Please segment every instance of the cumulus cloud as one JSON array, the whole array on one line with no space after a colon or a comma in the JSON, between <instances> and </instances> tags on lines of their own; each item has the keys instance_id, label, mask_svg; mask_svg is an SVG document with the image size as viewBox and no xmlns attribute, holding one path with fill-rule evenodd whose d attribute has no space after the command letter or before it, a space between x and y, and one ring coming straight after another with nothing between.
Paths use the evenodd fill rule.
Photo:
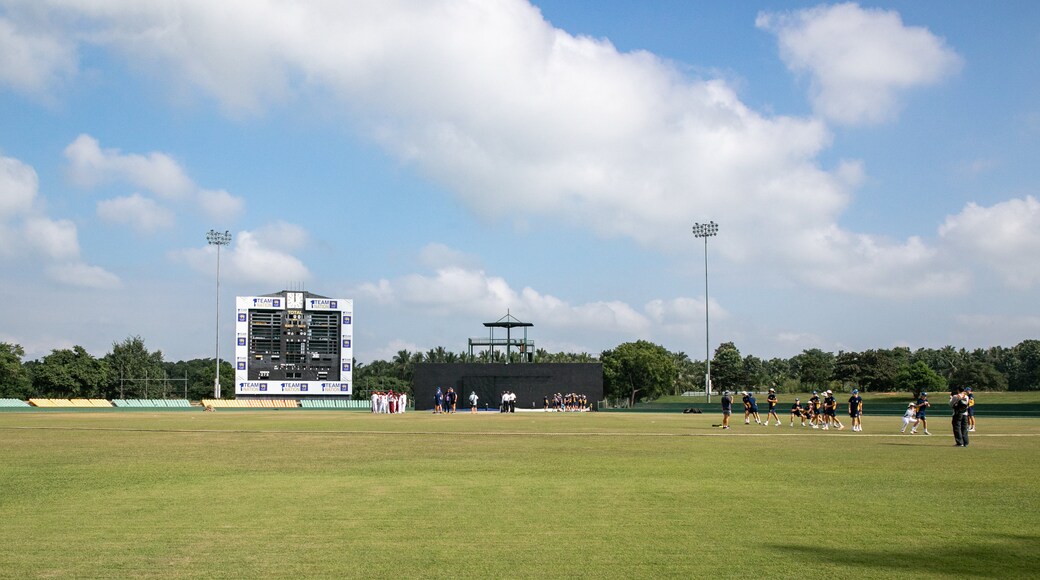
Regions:
<instances>
[{"instance_id":1,"label":"cumulus cloud","mask_svg":"<svg viewBox=\"0 0 1040 580\"><path fill-rule=\"evenodd\" d=\"M490 275L483 270L451 266L436 269L432 275L411 274L392 281L387 279L361 284L352 291L354 295L384 306L403 307L420 310L442 316L465 316L489 319L498 318L508 310L521 317L541 321L539 325L560 329L602 332L631 336L646 336L655 328L684 334L702 328L704 300L693 298L656 299L637 309L622 301L612 300L574 304L529 287L515 289L503 278ZM714 315L724 319L728 313L712 300L710 306Z\"/></svg>"},{"instance_id":2,"label":"cumulus cloud","mask_svg":"<svg viewBox=\"0 0 1040 580\"><path fill-rule=\"evenodd\" d=\"M939 230L940 236L961 259L966 258L973 263L981 263L999 275L1005 283L1014 288L1025 289L1031 288L1040 282L1040 201L1030 195L985 207L970 202L959 214L948 216Z\"/></svg>"},{"instance_id":3,"label":"cumulus cloud","mask_svg":"<svg viewBox=\"0 0 1040 580\"><path fill-rule=\"evenodd\" d=\"M174 220L173 212L159 205L153 200L136 193L130 196L101 201L97 205L97 214L105 221L129 226L141 233L149 233L172 227Z\"/></svg>"},{"instance_id":4,"label":"cumulus cloud","mask_svg":"<svg viewBox=\"0 0 1040 580\"><path fill-rule=\"evenodd\" d=\"M670 251L692 222L713 219L723 225L728 240L718 250L730 260L755 263L833 289L862 288L819 275L836 262L854 263L858 280L903 279L922 274L932 282L912 287L911 296L949 287L958 274L943 270L920 240L890 241L839 229L839 218L864 175L862 165L851 159L834 168L821 167L816 158L832 141L824 119L764 115L746 107L725 79L692 78L664 60L645 52L619 52L609 41L573 35L553 27L534 6L523 0L292 4L235 0L219 2L141 3L128 0L101 0L88 4L50 3L83 18L66 20L90 30L89 41L163 72L174 86L200 88L234 113L258 114L266 107L312 90L338 98L346 115L390 152L449 189L478 212L522 220L541 216ZM812 74L818 106L826 117L858 123L890 115L898 90L934 82L956 68L957 57L927 30L903 25L898 14L843 5L783 15L762 14L758 25L776 32L789 65ZM71 146L70 159L84 181L116 175L147 188L137 169L147 167L172 175L169 194L185 188L174 161L161 154L124 155L83 136ZM918 251L914 262L864 259L880 248L897 254L906 247ZM902 286L892 285L888 293L896 296Z\"/></svg>"},{"instance_id":5,"label":"cumulus cloud","mask_svg":"<svg viewBox=\"0 0 1040 580\"><path fill-rule=\"evenodd\" d=\"M432 269L455 266L466 268L474 268L478 266L479 260L477 257L447 246L441 243L434 242L424 246L420 252L420 262L425 266Z\"/></svg>"},{"instance_id":6,"label":"cumulus cloud","mask_svg":"<svg viewBox=\"0 0 1040 580\"><path fill-rule=\"evenodd\" d=\"M78 231L75 223L67 219L54 219L47 215L38 202L38 178L34 168L16 159L0 155L0 258L9 259L28 258L42 267L50 278L62 283L76 286L99 287L113 287L119 284L119 277L97 266L89 265L81 261Z\"/></svg>"},{"instance_id":7,"label":"cumulus cloud","mask_svg":"<svg viewBox=\"0 0 1040 580\"><path fill-rule=\"evenodd\" d=\"M219 190L200 189L197 193L197 197L199 205L205 215L210 218L219 221L231 220L242 213L245 207L245 202L243 198L234 196L223 189Z\"/></svg>"},{"instance_id":8,"label":"cumulus cloud","mask_svg":"<svg viewBox=\"0 0 1040 580\"><path fill-rule=\"evenodd\" d=\"M48 34L37 30L27 30L17 26L8 18L0 17L0 85L6 85L22 93L50 100L50 93L75 75L77 67L76 48L74 43L57 35Z\"/></svg>"},{"instance_id":9,"label":"cumulus cloud","mask_svg":"<svg viewBox=\"0 0 1040 580\"><path fill-rule=\"evenodd\" d=\"M925 28L905 25L898 12L878 9L864 9L854 3L827 5L786 13L759 13L756 26L777 35L783 60L791 71L810 74L811 80L811 97L816 112L833 121L849 125L880 122L892 119L899 107L899 93L908 89L934 84L960 69L961 59L944 41Z\"/></svg>"},{"instance_id":10,"label":"cumulus cloud","mask_svg":"<svg viewBox=\"0 0 1040 580\"><path fill-rule=\"evenodd\" d=\"M84 134L77 137L65 150L65 155L69 163L68 170L70 178L79 186L89 189L110 181L122 181L147 190L162 197L173 199L182 198L195 190L195 186L176 161L164 153L154 152L145 155L135 154L123 154L117 149L101 149L99 142L93 137Z\"/></svg>"},{"instance_id":11,"label":"cumulus cloud","mask_svg":"<svg viewBox=\"0 0 1040 580\"><path fill-rule=\"evenodd\" d=\"M121 282L118 277L102 268L79 262L55 264L46 267L47 274L54 280L67 285L88 288L108 289L121 287Z\"/></svg>"},{"instance_id":12,"label":"cumulus cloud","mask_svg":"<svg viewBox=\"0 0 1040 580\"><path fill-rule=\"evenodd\" d=\"M13 215L27 212L32 207L38 188L38 178L34 169L18 160L13 158L0 156L0 220Z\"/></svg>"},{"instance_id":13,"label":"cumulus cloud","mask_svg":"<svg viewBox=\"0 0 1040 580\"><path fill-rule=\"evenodd\" d=\"M287 247L278 242L287 242L291 248L298 248L297 241L307 233L294 224L275 224L258 232L242 231L232 235L232 245L221 251L221 275L239 282L300 282L310 279L310 272L302 261L286 251ZM217 248L211 245L203 247L175 251L170 254L173 259L183 261L199 272L211 273L215 263Z\"/></svg>"},{"instance_id":14,"label":"cumulus cloud","mask_svg":"<svg viewBox=\"0 0 1040 580\"><path fill-rule=\"evenodd\" d=\"M170 201L194 202L206 218L222 221L232 220L245 209L245 200L221 189L215 190L198 187L175 159L165 153L125 154L114 148L102 149L97 139L83 133L65 148L65 156L68 162L68 174L73 183L82 188L90 189L109 182L127 183ZM99 213L105 207L109 221L134 226L137 230L144 226L117 217L112 213L115 209L124 208L144 214L150 222L158 220L160 225L172 224L173 216L169 210L161 208L152 200L135 193L131 196L109 200L99 203Z\"/></svg>"}]
</instances>

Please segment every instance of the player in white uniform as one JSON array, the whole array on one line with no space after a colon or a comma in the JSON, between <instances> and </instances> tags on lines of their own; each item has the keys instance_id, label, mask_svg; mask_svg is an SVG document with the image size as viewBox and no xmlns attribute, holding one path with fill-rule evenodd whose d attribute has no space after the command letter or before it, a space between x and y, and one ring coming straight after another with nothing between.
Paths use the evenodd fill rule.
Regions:
<instances>
[{"instance_id":1,"label":"player in white uniform","mask_svg":"<svg viewBox=\"0 0 1040 580\"><path fill-rule=\"evenodd\" d=\"M909 403L906 411L903 416L902 421L903 423L900 432L904 434L908 425L916 419L917 408L913 402Z\"/></svg>"},{"instance_id":2,"label":"player in white uniform","mask_svg":"<svg viewBox=\"0 0 1040 580\"><path fill-rule=\"evenodd\" d=\"M407 406L407 393L401 393L399 398L398 411L400 413L405 413Z\"/></svg>"},{"instance_id":3,"label":"player in white uniform","mask_svg":"<svg viewBox=\"0 0 1040 580\"><path fill-rule=\"evenodd\" d=\"M379 413L378 406L378 392L373 392L371 396L371 413Z\"/></svg>"}]
</instances>

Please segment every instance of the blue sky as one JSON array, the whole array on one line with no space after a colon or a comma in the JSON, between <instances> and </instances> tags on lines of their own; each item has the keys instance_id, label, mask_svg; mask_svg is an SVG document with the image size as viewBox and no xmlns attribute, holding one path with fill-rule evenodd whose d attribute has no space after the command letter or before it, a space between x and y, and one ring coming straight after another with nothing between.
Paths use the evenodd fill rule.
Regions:
<instances>
[{"instance_id":1,"label":"blue sky","mask_svg":"<svg viewBox=\"0 0 1040 580\"><path fill-rule=\"evenodd\" d=\"M639 338L702 358L705 347L703 245L690 234L693 222L719 221L719 235L709 241L711 344L732 340L746 354L789 357L807 348L858 350L881 347L1006 346L1040 335L1040 163L1040 6L1033 2L898 2L827 4L772 2L389 1L308 3L266 1L178 2L0 0L0 341L21 343L31 359L78 343L99 356L128 335L139 335L171 360L213 356L215 254L203 237L208 229L231 230L235 241L221 255L222 357L231 353L232 296L274 292L291 285L356 302L355 355L363 361L440 345L458 351L506 311L535 325L531 336L541 348L594 353Z\"/></svg>"}]
</instances>

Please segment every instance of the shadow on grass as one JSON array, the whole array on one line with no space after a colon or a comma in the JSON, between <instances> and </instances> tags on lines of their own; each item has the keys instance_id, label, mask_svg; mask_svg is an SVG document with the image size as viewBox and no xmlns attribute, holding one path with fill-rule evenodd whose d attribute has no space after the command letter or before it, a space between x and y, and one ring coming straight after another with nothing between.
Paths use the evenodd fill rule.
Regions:
<instances>
[{"instance_id":1,"label":"shadow on grass","mask_svg":"<svg viewBox=\"0 0 1040 580\"><path fill-rule=\"evenodd\" d=\"M864 574L877 573L896 576L923 573L955 577L1004 578L1037 578L1040 573L1040 535L1000 534L983 538L951 537L949 545L937 546L932 549L903 549L833 548L788 544L774 544L767 547L788 556L835 565L848 569L858 568Z\"/></svg>"}]
</instances>

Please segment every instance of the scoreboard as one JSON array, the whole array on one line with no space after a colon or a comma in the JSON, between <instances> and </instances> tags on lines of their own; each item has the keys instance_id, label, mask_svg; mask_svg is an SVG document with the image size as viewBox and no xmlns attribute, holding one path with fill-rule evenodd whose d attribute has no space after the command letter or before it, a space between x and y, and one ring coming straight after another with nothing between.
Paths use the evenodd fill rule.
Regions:
<instances>
[{"instance_id":1,"label":"scoreboard","mask_svg":"<svg viewBox=\"0 0 1040 580\"><path fill-rule=\"evenodd\" d=\"M285 291L279 293L260 296L236 296L235 395L349 396L352 391L352 371L353 301L349 299L330 298L305 292Z\"/></svg>"}]
</instances>

